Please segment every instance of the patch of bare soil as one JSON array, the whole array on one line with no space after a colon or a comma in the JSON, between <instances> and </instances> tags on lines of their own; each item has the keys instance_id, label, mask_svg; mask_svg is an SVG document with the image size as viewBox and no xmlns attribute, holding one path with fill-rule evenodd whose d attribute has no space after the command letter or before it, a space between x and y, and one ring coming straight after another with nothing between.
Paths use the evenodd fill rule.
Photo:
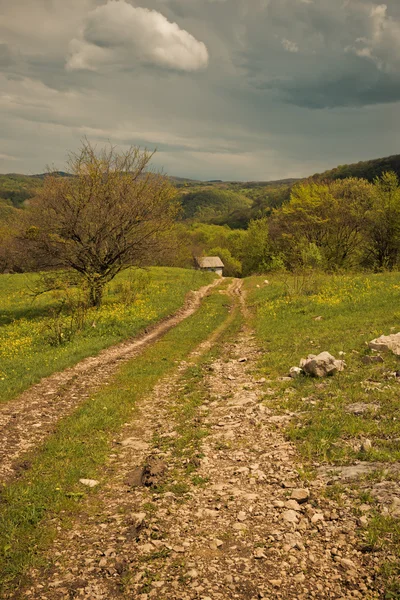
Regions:
<instances>
[{"instance_id":1,"label":"patch of bare soil","mask_svg":"<svg viewBox=\"0 0 400 600\"><path fill-rule=\"evenodd\" d=\"M191 315L197 310L202 300L221 280L217 280L210 285L189 294L183 307L172 316L149 328L141 336L106 349L94 357L88 357L73 367L52 375L26 391L16 399L0 407L0 482L8 480L29 467L29 463L23 458L26 453L40 444L53 430L58 421L69 414L96 390L110 379L122 363L129 360L143 351L149 344L153 343L172 328Z\"/></svg>"},{"instance_id":2,"label":"patch of bare soil","mask_svg":"<svg viewBox=\"0 0 400 600\"><path fill-rule=\"evenodd\" d=\"M177 373L157 385L152 394L141 402L134 423L128 424L118 441L96 501L96 510L81 516L69 532L62 532L51 551L53 562L50 573L32 572L32 585L17 597L45 600L133 598L143 600L191 600L322 599L379 598L374 588L375 557L363 553L358 538L359 523L350 505L339 506L322 495L323 479L318 479L306 489L298 474L299 461L294 448L281 433L282 422L263 404L264 393L250 373L259 354L251 334L243 330L234 342L224 346L223 356L212 364L206 375L207 391L196 418L201 426L207 426L211 434L203 440L198 474L207 482L201 488L187 477L189 492L163 491L153 486L161 485L184 466L162 441L176 438L178 434L170 409L182 386L178 375L191 361L182 363ZM152 441L156 432L159 441L156 446ZM208 347L203 344L196 355Z\"/></svg>"}]
</instances>

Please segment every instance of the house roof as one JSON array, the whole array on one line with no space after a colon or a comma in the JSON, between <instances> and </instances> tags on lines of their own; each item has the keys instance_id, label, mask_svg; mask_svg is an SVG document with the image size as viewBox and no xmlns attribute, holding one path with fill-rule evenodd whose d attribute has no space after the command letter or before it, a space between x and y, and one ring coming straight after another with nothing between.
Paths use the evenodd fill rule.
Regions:
<instances>
[{"instance_id":1,"label":"house roof","mask_svg":"<svg viewBox=\"0 0 400 600\"><path fill-rule=\"evenodd\" d=\"M220 258L218 257L197 257L196 260L200 268L224 268L224 264Z\"/></svg>"}]
</instances>

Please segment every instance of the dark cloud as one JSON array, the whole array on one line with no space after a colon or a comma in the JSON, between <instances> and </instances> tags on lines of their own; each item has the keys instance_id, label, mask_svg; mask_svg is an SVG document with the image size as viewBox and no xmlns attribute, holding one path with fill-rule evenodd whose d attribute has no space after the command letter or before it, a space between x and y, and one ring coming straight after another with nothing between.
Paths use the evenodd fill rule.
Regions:
<instances>
[{"instance_id":1,"label":"dark cloud","mask_svg":"<svg viewBox=\"0 0 400 600\"><path fill-rule=\"evenodd\" d=\"M308 174L336 164L398 152L400 85L400 6L396 0L388 0L385 5L375 0L145 0L51 0L0 0L0 115L1 171L15 170L17 156L19 169L29 172L42 171L48 162L56 162L61 169L68 148L74 149L84 135L100 143L108 140L120 145L140 144L160 150L154 160L172 174L206 178L271 179Z\"/></svg>"}]
</instances>

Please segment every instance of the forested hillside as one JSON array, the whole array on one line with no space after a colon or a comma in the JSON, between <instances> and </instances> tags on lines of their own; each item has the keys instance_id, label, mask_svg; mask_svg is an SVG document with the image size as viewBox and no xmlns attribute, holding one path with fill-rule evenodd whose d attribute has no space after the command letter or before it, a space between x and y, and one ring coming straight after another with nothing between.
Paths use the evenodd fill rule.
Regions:
<instances>
[{"instance_id":1,"label":"forested hillside","mask_svg":"<svg viewBox=\"0 0 400 600\"><path fill-rule=\"evenodd\" d=\"M400 155L395 155L393 156L370 160L347 165L341 165L331 170L326 171L320 174L315 174L312 178L319 181L332 181L338 179L344 179L350 177L362 178L372 182L375 178L379 177L385 172L391 171L400 176Z\"/></svg>"}]
</instances>

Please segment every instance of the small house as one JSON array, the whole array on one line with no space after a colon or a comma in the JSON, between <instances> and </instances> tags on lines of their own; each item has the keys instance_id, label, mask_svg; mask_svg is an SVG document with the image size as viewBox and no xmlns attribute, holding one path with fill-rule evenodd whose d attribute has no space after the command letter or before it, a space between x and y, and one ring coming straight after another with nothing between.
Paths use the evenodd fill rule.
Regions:
<instances>
[{"instance_id":1,"label":"small house","mask_svg":"<svg viewBox=\"0 0 400 600\"><path fill-rule=\"evenodd\" d=\"M223 275L224 265L222 261L219 257L196 257L195 260L196 268L203 271L209 271L214 272L221 276Z\"/></svg>"}]
</instances>

